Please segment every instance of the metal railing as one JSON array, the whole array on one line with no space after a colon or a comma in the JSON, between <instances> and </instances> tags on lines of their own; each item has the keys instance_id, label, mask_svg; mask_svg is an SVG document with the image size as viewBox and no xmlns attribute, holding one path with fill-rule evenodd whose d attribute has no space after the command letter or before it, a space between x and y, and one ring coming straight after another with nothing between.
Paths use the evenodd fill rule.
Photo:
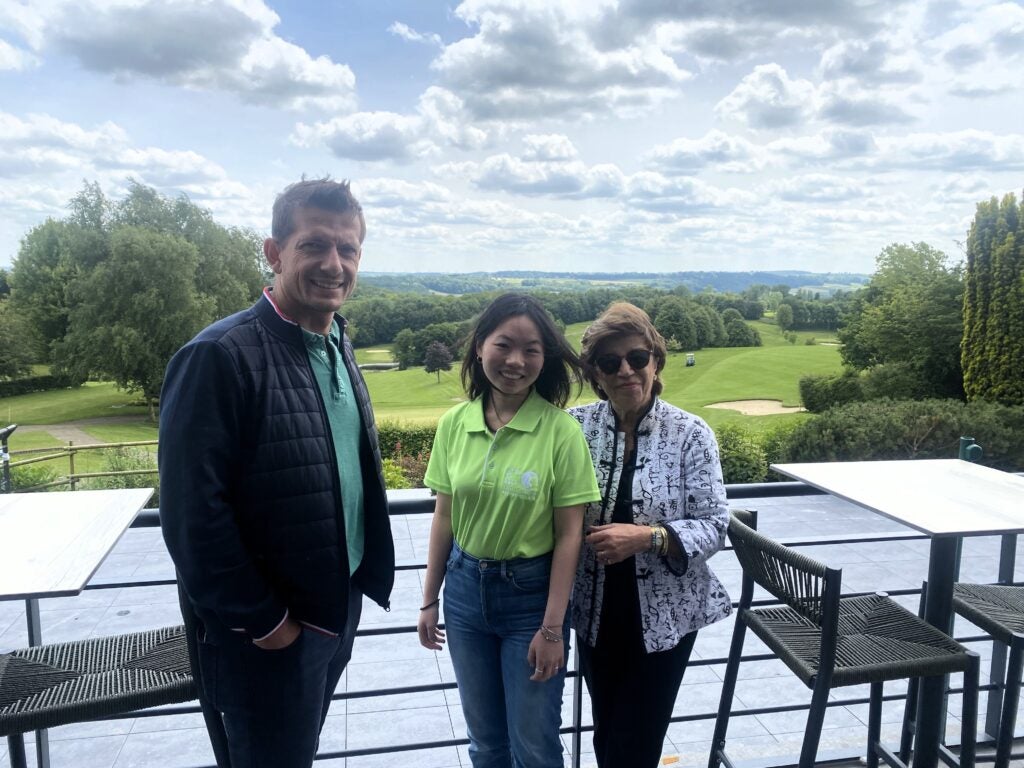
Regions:
<instances>
[{"instance_id":1,"label":"metal railing","mask_svg":"<svg viewBox=\"0 0 1024 768\"><path fill-rule=\"evenodd\" d=\"M728 499L736 506L749 499L822 495L820 491L798 482L727 485ZM853 544L872 544L895 541L924 541L928 538L924 533L904 532L859 534L855 537L822 536L781 539L792 547ZM470 742L465 737L421 742L320 752L316 760L411 752L427 749L464 746ZM561 727L561 733L571 737L574 745L571 754L573 768L580 767L580 742L584 734L593 731L592 726L583 724L582 699L582 676L572 669L567 676L572 682L572 722ZM439 683L334 693L333 700L340 701L373 697L396 696L456 689L456 683ZM395 516L426 514L433 512L433 502L426 490L418 498L408 492L389 494L391 514ZM736 717L809 710L809 703L735 709L732 714ZM88 589L102 589L175 585L174 579L89 584ZM416 625L359 629L356 637L370 637L409 633L416 634ZM180 705L132 714L137 717L146 717L198 713L198 705ZM132 527L159 527L159 510L142 510ZM715 719L717 711L706 711L672 717L671 724ZM867 704L869 698L854 696L829 700L828 708ZM728 659L723 657L692 659L688 667L724 665ZM776 658L771 653L752 653L741 656L743 661L762 661ZM975 643L991 640L986 634L957 637L961 643ZM890 596L920 595L921 589L888 589ZM823 749L819 760L846 758L855 759L859 755L836 753L829 755ZM418 563L397 564L397 571L423 570L426 564ZM903 700L906 696L901 693L885 695L885 701ZM756 600L755 605L774 604L776 600ZM983 691L994 691L996 685L981 686ZM852 592L844 595L866 594ZM950 689L954 693L961 689Z\"/></svg>"}]
</instances>

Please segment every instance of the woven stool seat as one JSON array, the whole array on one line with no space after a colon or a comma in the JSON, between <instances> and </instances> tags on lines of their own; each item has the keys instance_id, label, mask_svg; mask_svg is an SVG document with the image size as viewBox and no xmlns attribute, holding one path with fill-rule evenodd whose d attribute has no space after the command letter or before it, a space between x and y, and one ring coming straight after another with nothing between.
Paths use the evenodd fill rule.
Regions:
<instances>
[{"instance_id":1,"label":"woven stool seat","mask_svg":"<svg viewBox=\"0 0 1024 768\"><path fill-rule=\"evenodd\" d=\"M1020 695L1022 672L1024 668L1024 587L959 583L954 585L953 602L954 611L990 635L994 641L1009 647L1009 660L1002 680L994 680L1000 687L1002 696L994 762L996 768L1007 768L1012 760L1023 758L1024 754L1012 752Z\"/></svg>"},{"instance_id":2,"label":"woven stool seat","mask_svg":"<svg viewBox=\"0 0 1024 768\"><path fill-rule=\"evenodd\" d=\"M0 655L0 737L161 705L188 701L196 698L184 628L178 626L130 634L28 648Z\"/></svg>"},{"instance_id":3,"label":"woven stool seat","mask_svg":"<svg viewBox=\"0 0 1024 768\"><path fill-rule=\"evenodd\" d=\"M832 687L838 687L965 671L969 662L964 647L887 597L878 594L840 599L835 662L831 683ZM805 685L812 688L819 669L822 635L820 627L790 607L752 608L746 616L748 626L783 660Z\"/></svg>"},{"instance_id":4,"label":"woven stool seat","mask_svg":"<svg viewBox=\"0 0 1024 768\"><path fill-rule=\"evenodd\" d=\"M1002 643L1010 645L1013 633L1024 633L1024 587L962 583L956 583L954 587L953 603L955 611Z\"/></svg>"}]
</instances>

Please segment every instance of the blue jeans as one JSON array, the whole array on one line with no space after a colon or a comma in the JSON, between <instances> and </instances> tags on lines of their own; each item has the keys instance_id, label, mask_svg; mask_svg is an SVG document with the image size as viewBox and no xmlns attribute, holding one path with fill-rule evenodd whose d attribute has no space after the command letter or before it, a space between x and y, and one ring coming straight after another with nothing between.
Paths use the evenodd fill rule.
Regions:
<instances>
[{"instance_id":1,"label":"blue jeans","mask_svg":"<svg viewBox=\"0 0 1024 768\"><path fill-rule=\"evenodd\" d=\"M559 735L565 668L544 683L529 680L534 670L527 660L529 646L542 622L547 602L551 567L551 555L502 561L476 559L454 544L447 565L444 588L444 616L448 642L470 740L469 755L475 768L563 768L562 747ZM567 659L569 650L569 621L567 615L562 621L563 647Z\"/></svg>"},{"instance_id":2,"label":"blue jeans","mask_svg":"<svg viewBox=\"0 0 1024 768\"><path fill-rule=\"evenodd\" d=\"M222 714L232 768L308 768L312 765L322 727L338 681L351 656L354 638L361 614L362 594L353 587L350 591L348 623L343 636L331 636L304 627L298 638L288 647L278 650L262 650L243 637L215 642L208 638L201 640L198 649L202 684L213 707Z\"/></svg>"}]
</instances>

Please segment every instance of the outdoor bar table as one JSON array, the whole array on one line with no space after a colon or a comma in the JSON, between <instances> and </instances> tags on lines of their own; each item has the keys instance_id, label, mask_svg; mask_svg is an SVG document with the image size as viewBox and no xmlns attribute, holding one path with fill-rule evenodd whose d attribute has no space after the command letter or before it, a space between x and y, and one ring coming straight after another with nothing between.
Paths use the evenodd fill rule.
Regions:
<instances>
[{"instance_id":1,"label":"outdoor bar table","mask_svg":"<svg viewBox=\"0 0 1024 768\"><path fill-rule=\"evenodd\" d=\"M958 459L813 463L792 463L772 465L774 470L924 533L930 537L927 593L924 619L942 631L949 632L952 624L952 599L957 549L960 537L1019 533L1024 532L1024 478ZM944 680L940 678L923 678L921 683L913 764L915 768L933 768L937 765L944 707Z\"/></svg>"},{"instance_id":2,"label":"outdoor bar table","mask_svg":"<svg viewBox=\"0 0 1024 768\"><path fill-rule=\"evenodd\" d=\"M43 598L79 595L111 549L152 495L153 489L112 490L8 494L0 495L0 600L25 599L29 646L40 645L42 641L38 600ZM45 732L36 732L38 768L47 768L49 763L48 744ZM25 749L20 736L9 736L10 755Z\"/></svg>"}]
</instances>

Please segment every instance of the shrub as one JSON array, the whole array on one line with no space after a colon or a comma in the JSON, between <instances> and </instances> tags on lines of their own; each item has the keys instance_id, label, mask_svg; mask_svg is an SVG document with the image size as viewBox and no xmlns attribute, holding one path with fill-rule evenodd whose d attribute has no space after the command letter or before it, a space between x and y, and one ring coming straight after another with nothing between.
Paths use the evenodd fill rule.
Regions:
<instances>
[{"instance_id":1,"label":"shrub","mask_svg":"<svg viewBox=\"0 0 1024 768\"><path fill-rule=\"evenodd\" d=\"M80 381L75 381L67 377L50 375L41 375L9 380L0 381L0 398L46 391L81 385Z\"/></svg>"},{"instance_id":2,"label":"shrub","mask_svg":"<svg viewBox=\"0 0 1024 768\"><path fill-rule=\"evenodd\" d=\"M890 398L896 400L925 398L933 388L921 379L921 374L906 362L893 362L877 365L867 370L862 377L862 387L865 399Z\"/></svg>"},{"instance_id":3,"label":"shrub","mask_svg":"<svg viewBox=\"0 0 1024 768\"><path fill-rule=\"evenodd\" d=\"M400 465L392 459L386 458L382 461L385 485L387 489L405 489L411 487L409 482L405 476Z\"/></svg>"},{"instance_id":4,"label":"shrub","mask_svg":"<svg viewBox=\"0 0 1024 768\"><path fill-rule=\"evenodd\" d=\"M715 430L719 445L724 481L729 484L738 483L752 483L763 482L767 475L767 464L764 450L755 437L738 425L725 425Z\"/></svg>"},{"instance_id":5,"label":"shrub","mask_svg":"<svg viewBox=\"0 0 1024 768\"><path fill-rule=\"evenodd\" d=\"M811 375L802 377L799 382L799 391L804 408L813 413L820 413L830 408L852 402L863 400L864 396L861 386L859 374L852 369L847 369L837 375Z\"/></svg>"},{"instance_id":6,"label":"shrub","mask_svg":"<svg viewBox=\"0 0 1024 768\"><path fill-rule=\"evenodd\" d=\"M1024 448L1019 437L1024 429L1024 406L1002 406L992 403L978 402L968 405L958 400L886 400L882 399L837 407L804 422L794 429L788 444L788 459L792 461L839 461L932 458L956 458L960 435L973 436L985 451L982 463L1002 469L1016 471L1024 470Z\"/></svg>"},{"instance_id":7,"label":"shrub","mask_svg":"<svg viewBox=\"0 0 1024 768\"><path fill-rule=\"evenodd\" d=\"M56 481L59 476L55 468L45 463L41 462L24 466L11 468L10 473L13 490L23 492L40 485ZM37 490L44 491L49 489L43 488Z\"/></svg>"},{"instance_id":8,"label":"shrub","mask_svg":"<svg viewBox=\"0 0 1024 768\"><path fill-rule=\"evenodd\" d=\"M378 424L378 431L379 441L382 457L395 459L403 455L410 455L429 454L433 441L436 428L436 424L421 425L391 420L386 420Z\"/></svg>"},{"instance_id":9,"label":"shrub","mask_svg":"<svg viewBox=\"0 0 1024 768\"><path fill-rule=\"evenodd\" d=\"M147 504L147 508L158 508L160 495L159 480L154 456L144 449L132 447L118 447L103 450L103 471L118 472L137 470L155 470L150 474L136 474L89 478L78 484L81 490L107 489L154 488L154 493Z\"/></svg>"}]
</instances>

